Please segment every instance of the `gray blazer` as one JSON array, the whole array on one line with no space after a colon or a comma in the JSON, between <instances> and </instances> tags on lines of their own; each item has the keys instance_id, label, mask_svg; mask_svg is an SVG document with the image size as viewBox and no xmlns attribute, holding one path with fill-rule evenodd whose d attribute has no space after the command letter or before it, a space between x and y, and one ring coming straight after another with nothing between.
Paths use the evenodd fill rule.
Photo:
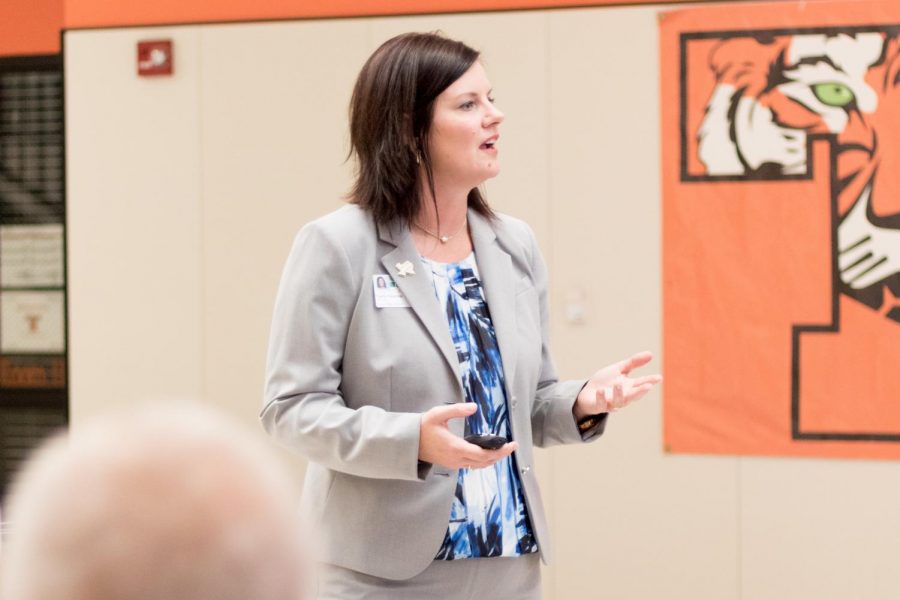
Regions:
<instances>
[{"instance_id":1,"label":"gray blazer","mask_svg":"<svg viewBox=\"0 0 900 600\"><path fill-rule=\"evenodd\" d=\"M272 323L262 423L271 436L309 459L303 495L306 512L318 529L318 544L325 562L387 579L409 579L422 571L433 561L446 532L458 471L417 461L421 413L443 403L464 401L459 365L448 327L430 279L405 226L376 227L370 215L352 204L305 225L296 237L282 277ZM490 222L470 209L468 215L477 264L498 341L506 379L512 437L520 443L516 456L531 521L544 562L550 558L549 535L534 469L533 447L587 441L601 435L605 422L582 437L572 416L572 405L585 380L559 382L548 349L547 272L530 227L507 215ZM379 308L375 305L372 278L376 273L392 276L411 307ZM397 264L411 261L415 274L399 277ZM462 436L464 419L453 419L450 429Z\"/></svg>"}]
</instances>

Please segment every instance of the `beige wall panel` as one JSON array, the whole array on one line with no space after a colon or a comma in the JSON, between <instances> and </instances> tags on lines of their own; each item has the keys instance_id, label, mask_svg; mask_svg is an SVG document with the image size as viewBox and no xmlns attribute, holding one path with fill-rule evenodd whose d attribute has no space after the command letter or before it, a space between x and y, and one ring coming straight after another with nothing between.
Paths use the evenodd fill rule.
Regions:
<instances>
[{"instance_id":1,"label":"beige wall panel","mask_svg":"<svg viewBox=\"0 0 900 600\"><path fill-rule=\"evenodd\" d=\"M589 375L594 369L643 349L653 350L657 357L652 372L660 370L660 213L657 27L654 8L556 11L550 17L551 228L555 347L562 376ZM557 452L555 463L555 526L559 540L555 598L594 597L614 598L725 599L738 597L737 475L735 458L666 457L661 450L661 408L658 390L636 405L611 418L606 438L588 448L564 448ZM584 310L581 322L569 321L567 310Z\"/></svg>"},{"instance_id":2,"label":"beige wall panel","mask_svg":"<svg viewBox=\"0 0 900 600\"><path fill-rule=\"evenodd\" d=\"M198 33L196 28L68 32L65 37L70 358L71 370L71 413L73 424L100 409L161 396L200 397L202 370L200 341L201 313L200 212L198 124ZM175 76L158 78L139 78L136 74L136 42L145 38L173 38L175 49Z\"/></svg>"},{"instance_id":3,"label":"beige wall panel","mask_svg":"<svg viewBox=\"0 0 900 600\"><path fill-rule=\"evenodd\" d=\"M202 30L202 173L203 203L204 383L206 396L217 405L233 413L263 434L257 416L262 404L266 350L276 290L295 233L305 223L340 206L351 180L349 163L344 162L349 145L346 113L355 76L367 55L367 22L360 20L208 26ZM299 477L306 462L294 455Z\"/></svg>"},{"instance_id":4,"label":"beige wall panel","mask_svg":"<svg viewBox=\"0 0 900 600\"><path fill-rule=\"evenodd\" d=\"M900 467L894 462L776 459L744 459L742 467L742 542L743 600L769 600L775 598L814 598L818 600L881 600L900 596L897 566L900 561Z\"/></svg>"}]
</instances>

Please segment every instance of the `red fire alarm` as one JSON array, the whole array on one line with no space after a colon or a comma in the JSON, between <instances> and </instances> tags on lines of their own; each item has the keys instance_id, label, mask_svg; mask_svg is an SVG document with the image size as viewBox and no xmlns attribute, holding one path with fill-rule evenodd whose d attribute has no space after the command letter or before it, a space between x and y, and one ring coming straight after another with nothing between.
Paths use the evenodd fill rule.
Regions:
<instances>
[{"instance_id":1,"label":"red fire alarm","mask_svg":"<svg viewBox=\"0 0 900 600\"><path fill-rule=\"evenodd\" d=\"M170 75L173 73L173 49L171 40L138 41L137 62L138 60L138 74L141 76L147 76Z\"/></svg>"}]
</instances>

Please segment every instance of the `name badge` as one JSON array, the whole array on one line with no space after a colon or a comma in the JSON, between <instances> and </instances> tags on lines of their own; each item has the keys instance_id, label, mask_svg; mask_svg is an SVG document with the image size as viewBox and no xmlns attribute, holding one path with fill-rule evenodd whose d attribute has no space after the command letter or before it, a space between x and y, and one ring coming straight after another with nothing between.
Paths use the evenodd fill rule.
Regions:
<instances>
[{"instance_id":1,"label":"name badge","mask_svg":"<svg viewBox=\"0 0 900 600\"><path fill-rule=\"evenodd\" d=\"M389 275L381 274L373 275L373 288L376 307L383 308L399 308L410 307L410 305L402 294L394 281Z\"/></svg>"}]
</instances>

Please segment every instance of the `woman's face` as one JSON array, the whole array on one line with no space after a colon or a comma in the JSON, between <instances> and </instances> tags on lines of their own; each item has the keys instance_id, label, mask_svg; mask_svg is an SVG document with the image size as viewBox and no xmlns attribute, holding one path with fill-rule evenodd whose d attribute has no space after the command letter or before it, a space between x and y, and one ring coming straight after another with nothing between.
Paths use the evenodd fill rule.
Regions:
<instances>
[{"instance_id":1,"label":"woman's face","mask_svg":"<svg viewBox=\"0 0 900 600\"><path fill-rule=\"evenodd\" d=\"M471 190L499 173L498 150L499 126L505 116L493 105L492 88L481 62L475 62L472 67L440 94L435 101L428 143L435 179L442 184L459 185Z\"/></svg>"}]
</instances>

